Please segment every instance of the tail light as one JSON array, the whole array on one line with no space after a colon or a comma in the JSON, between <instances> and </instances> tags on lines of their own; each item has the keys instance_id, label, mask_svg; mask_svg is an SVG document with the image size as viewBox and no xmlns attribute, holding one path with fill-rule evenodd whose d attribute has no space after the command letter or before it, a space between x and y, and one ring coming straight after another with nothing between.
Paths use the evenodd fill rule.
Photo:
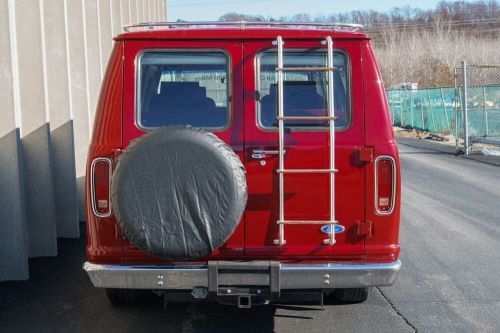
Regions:
<instances>
[{"instance_id":1,"label":"tail light","mask_svg":"<svg viewBox=\"0 0 500 333\"><path fill-rule=\"evenodd\" d=\"M97 158L92 162L91 169L91 182L90 187L91 193L92 209L94 214L99 217L106 217L111 215L110 198L110 187L112 168L112 161L108 158Z\"/></svg>"},{"instance_id":2,"label":"tail light","mask_svg":"<svg viewBox=\"0 0 500 333\"><path fill-rule=\"evenodd\" d=\"M395 160L389 156L380 156L375 161L375 206L378 214L391 214L394 207L396 182L396 175Z\"/></svg>"}]
</instances>

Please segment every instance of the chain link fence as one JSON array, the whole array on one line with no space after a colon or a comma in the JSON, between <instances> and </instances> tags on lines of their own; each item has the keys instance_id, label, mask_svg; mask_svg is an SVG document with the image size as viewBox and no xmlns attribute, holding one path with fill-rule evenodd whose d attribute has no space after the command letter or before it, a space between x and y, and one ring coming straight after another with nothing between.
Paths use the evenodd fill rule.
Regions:
<instances>
[{"instance_id":1,"label":"chain link fence","mask_svg":"<svg viewBox=\"0 0 500 333\"><path fill-rule=\"evenodd\" d=\"M455 90L452 86L448 88L412 89L408 90L402 89L387 91L392 118L394 125L405 128L413 128L425 131L447 134L451 134L455 126L455 112Z\"/></svg>"},{"instance_id":2,"label":"chain link fence","mask_svg":"<svg viewBox=\"0 0 500 333\"><path fill-rule=\"evenodd\" d=\"M467 155L476 152L482 152L486 154L500 154L500 66L482 65L469 65L464 62L461 67L455 68L455 88L457 103L457 122L458 126L455 132L457 147L457 152L462 152Z\"/></svg>"},{"instance_id":3,"label":"chain link fence","mask_svg":"<svg viewBox=\"0 0 500 333\"><path fill-rule=\"evenodd\" d=\"M468 65L464 62L461 66L454 69L455 82L454 87L419 89L396 89L387 91L390 109L394 126L416 129L444 135L453 135L458 153L463 153L467 154L477 152L500 155L500 66L492 66Z\"/></svg>"}]
</instances>

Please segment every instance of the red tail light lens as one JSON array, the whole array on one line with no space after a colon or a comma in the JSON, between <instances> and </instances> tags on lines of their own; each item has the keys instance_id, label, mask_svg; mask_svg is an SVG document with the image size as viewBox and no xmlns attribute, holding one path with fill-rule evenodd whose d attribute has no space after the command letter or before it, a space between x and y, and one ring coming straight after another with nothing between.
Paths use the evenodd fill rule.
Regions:
<instances>
[{"instance_id":1,"label":"red tail light lens","mask_svg":"<svg viewBox=\"0 0 500 333\"><path fill-rule=\"evenodd\" d=\"M376 171L375 178L375 192L376 190L375 205L378 214L390 214L392 211L394 206L395 186L395 162L392 157L384 156L376 159L375 164Z\"/></svg>"},{"instance_id":2,"label":"red tail light lens","mask_svg":"<svg viewBox=\"0 0 500 333\"><path fill-rule=\"evenodd\" d=\"M112 161L108 158L97 158L92 162L91 171L91 190L92 208L95 215L101 217L105 217L111 215L110 198L110 186L112 167Z\"/></svg>"}]
</instances>

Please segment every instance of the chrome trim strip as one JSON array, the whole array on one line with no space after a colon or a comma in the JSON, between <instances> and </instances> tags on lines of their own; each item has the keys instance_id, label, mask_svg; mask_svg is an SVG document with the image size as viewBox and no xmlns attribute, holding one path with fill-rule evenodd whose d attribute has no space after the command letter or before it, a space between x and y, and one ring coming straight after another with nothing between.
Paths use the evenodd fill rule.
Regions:
<instances>
[{"instance_id":1,"label":"chrome trim strip","mask_svg":"<svg viewBox=\"0 0 500 333\"><path fill-rule=\"evenodd\" d=\"M367 263L363 264L347 263L306 264L302 265L292 264L281 264L281 289L314 289L319 287L320 289L337 288L353 288L383 286L388 286L393 284L401 267L401 262L399 260L389 263Z\"/></svg>"},{"instance_id":2,"label":"chrome trim strip","mask_svg":"<svg viewBox=\"0 0 500 333\"><path fill-rule=\"evenodd\" d=\"M112 169L112 162L110 158L104 157L100 157L94 159L91 164L90 176L90 180L91 204L92 210L95 216L100 217L109 217L111 214L111 190L110 185L111 187ZM98 212L96 207L94 188L95 183L94 180L94 175L95 165L100 162L106 162L109 166L109 194L108 203L109 207L107 212L103 214Z\"/></svg>"},{"instance_id":3,"label":"chrome trim strip","mask_svg":"<svg viewBox=\"0 0 500 333\"><path fill-rule=\"evenodd\" d=\"M279 151L277 150L266 150L256 149L254 150L253 150L251 155L253 159L262 159L266 157L266 155L279 155ZM286 153L285 151L284 153Z\"/></svg>"},{"instance_id":4,"label":"chrome trim strip","mask_svg":"<svg viewBox=\"0 0 500 333\"><path fill-rule=\"evenodd\" d=\"M310 289L357 288L362 287L385 286L393 284L401 267L401 262L398 260L390 263L332 263L310 264L290 264L284 263L280 264L280 281L282 290ZM180 265L120 265L98 264L86 262L83 267L95 287L108 288L151 289L180 290L190 290L196 287L208 287L208 269L206 264ZM240 276L243 282L246 276Z\"/></svg>"},{"instance_id":5,"label":"chrome trim strip","mask_svg":"<svg viewBox=\"0 0 500 333\"><path fill-rule=\"evenodd\" d=\"M396 184L397 179L396 174L396 164L395 160L392 156L384 155L376 157L374 165L375 166L374 175L375 173L374 181L374 185L375 193L374 198L375 210L378 215L391 215L395 208ZM378 208L378 162L381 160L389 160L392 165L392 182L391 203L391 208L387 211L380 211Z\"/></svg>"}]
</instances>

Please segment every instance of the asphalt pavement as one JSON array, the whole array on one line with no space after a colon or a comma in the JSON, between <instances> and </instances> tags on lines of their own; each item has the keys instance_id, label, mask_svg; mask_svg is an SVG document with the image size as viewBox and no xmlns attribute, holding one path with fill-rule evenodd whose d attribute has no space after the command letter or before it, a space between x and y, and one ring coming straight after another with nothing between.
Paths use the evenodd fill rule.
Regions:
<instances>
[{"instance_id":1,"label":"asphalt pavement","mask_svg":"<svg viewBox=\"0 0 500 333\"><path fill-rule=\"evenodd\" d=\"M102 290L93 288L81 268L84 258L84 240L59 240L60 255L56 258L30 259L30 281L0 283L0 332L233 332L414 332L500 332L500 167L454 156L444 152L400 144L403 182L401 237L403 266L395 286L373 289L367 302L356 305L279 304L260 306L247 310L223 305L170 303L165 310L160 300L124 307L111 306Z\"/></svg>"}]
</instances>

